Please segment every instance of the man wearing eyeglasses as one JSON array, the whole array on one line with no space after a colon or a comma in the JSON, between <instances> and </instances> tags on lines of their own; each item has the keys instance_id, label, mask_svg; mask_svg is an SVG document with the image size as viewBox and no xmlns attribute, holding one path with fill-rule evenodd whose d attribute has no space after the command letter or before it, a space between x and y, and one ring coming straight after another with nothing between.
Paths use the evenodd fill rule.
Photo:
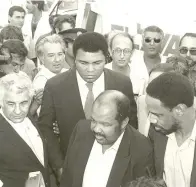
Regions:
<instances>
[{"instance_id":1,"label":"man wearing eyeglasses","mask_svg":"<svg viewBox=\"0 0 196 187\"><path fill-rule=\"evenodd\" d=\"M181 56L187 59L188 63L189 69L196 69L196 33L186 33L181 39L179 45L179 52L180 56Z\"/></svg>"},{"instance_id":2,"label":"man wearing eyeglasses","mask_svg":"<svg viewBox=\"0 0 196 187\"><path fill-rule=\"evenodd\" d=\"M120 32L120 33L115 34L112 38L109 45L109 51L113 61L110 63L106 64L105 68L110 69L114 71L122 74L128 76L131 80L133 87L133 92L135 95L139 93L139 90L140 84L138 81L138 80L135 75L136 72L132 70L132 64L130 63L130 59L132 55L134 48L134 44L133 39L129 34L124 32Z\"/></svg>"},{"instance_id":3,"label":"man wearing eyeglasses","mask_svg":"<svg viewBox=\"0 0 196 187\"><path fill-rule=\"evenodd\" d=\"M140 94L138 95L145 93L145 89L147 84L148 84L149 75L150 71L154 68L154 66L160 63L165 63L167 58L160 55L162 45L162 41L164 37L164 33L163 32L159 27L155 26L150 26L146 28L145 27L143 34L142 42L142 46L143 52L139 51L135 51L131 59L131 62L134 70L133 71L137 73L142 80L143 78L143 90L141 87Z\"/></svg>"}]
</instances>

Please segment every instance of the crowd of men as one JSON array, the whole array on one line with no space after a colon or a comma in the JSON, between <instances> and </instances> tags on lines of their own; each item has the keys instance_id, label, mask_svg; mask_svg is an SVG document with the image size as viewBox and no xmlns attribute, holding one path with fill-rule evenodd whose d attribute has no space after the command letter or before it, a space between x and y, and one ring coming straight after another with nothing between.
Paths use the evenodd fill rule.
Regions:
<instances>
[{"instance_id":1,"label":"crowd of men","mask_svg":"<svg viewBox=\"0 0 196 187\"><path fill-rule=\"evenodd\" d=\"M51 15L48 21L49 29L42 29L45 18L42 1L28 0L26 7L29 11L30 17L21 6L12 6L9 11L9 22L0 32L0 163L0 186L7 187L29 187L33 182L38 181L40 186L51 187L188 187L196 187L196 147L195 104L196 88L196 33L186 33L180 40L178 54L167 58L160 55L164 34L158 26L150 26L145 29L142 36L142 51L135 50L133 37L124 32L109 33L107 37L99 33L88 31L82 28L75 28L75 17L68 15ZM27 16L30 30L26 31L25 20Z\"/></svg>"}]
</instances>

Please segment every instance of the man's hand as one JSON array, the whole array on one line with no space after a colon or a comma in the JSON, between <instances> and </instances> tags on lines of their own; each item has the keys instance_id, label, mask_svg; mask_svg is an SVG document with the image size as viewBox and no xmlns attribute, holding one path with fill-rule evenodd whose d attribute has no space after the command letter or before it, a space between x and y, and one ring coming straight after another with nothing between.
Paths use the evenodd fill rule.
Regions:
<instances>
[{"instance_id":1,"label":"man's hand","mask_svg":"<svg viewBox=\"0 0 196 187\"><path fill-rule=\"evenodd\" d=\"M60 133L59 128L56 120L53 124L53 130L56 136L57 134L57 137Z\"/></svg>"},{"instance_id":2,"label":"man's hand","mask_svg":"<svg viewBox=\"0 0 196 187\"><path fill-rule=\"evenodd\" d=\"M60 183L61 177L63 170L63 168L59 168L61 169L57 169L56 172L57 185L61 184Z\"/></svg>"},{"instance_id":3,"label":"man's hand","mask_svg":"<svg viewBox=\"0 0 196 187\"><path fill-rule=\"evenodd\" d=\"M41 105L42 101L43 93L44 89L40 89L38 90L37 90L34 97L34 101L39 105Z\"/></svg>"}]
</instances>

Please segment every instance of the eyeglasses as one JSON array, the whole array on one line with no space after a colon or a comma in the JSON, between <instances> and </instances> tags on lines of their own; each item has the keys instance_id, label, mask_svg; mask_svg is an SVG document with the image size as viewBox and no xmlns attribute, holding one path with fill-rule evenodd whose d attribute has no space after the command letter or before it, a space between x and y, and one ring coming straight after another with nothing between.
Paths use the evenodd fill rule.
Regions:
<instances>
[{"instance_id":1,"label":"eyeglasses","mask_svg":"<svg viewBox=\"0 0 196 187\"><path fill-rule=\"evenodd\" d=\"M182 54L187 54L188 50L191 55L196 55L196 48L192 48L188 49L187 47L183 47L179 49L179 52Z\"/></svg>"},{"instance_id":2,"label":"eyeglasses","mask_svg":"<svg viewBox=\"0 0 196 187\"><path fill-rule=\"evenodd\" d=\"M151 43L152 39L154 42L154 43L158 43L157 44L161 42L161 41L160 37L159 39L155 38L146 38L144 39L145 43Z\"/></svg>"},{"instance_id":3,"label":"eyeglasses","mask_svg":"<svg viewBox=\"0 0 196 187\"><path fill-rule=\"evenodd\" d=\"M124 55L130 55L132 52L132 50L128 48L123 49L119 48L115 48L113 51L115 54L120 55L122 54L122 51Z\"/></svg>"}]
</instances>

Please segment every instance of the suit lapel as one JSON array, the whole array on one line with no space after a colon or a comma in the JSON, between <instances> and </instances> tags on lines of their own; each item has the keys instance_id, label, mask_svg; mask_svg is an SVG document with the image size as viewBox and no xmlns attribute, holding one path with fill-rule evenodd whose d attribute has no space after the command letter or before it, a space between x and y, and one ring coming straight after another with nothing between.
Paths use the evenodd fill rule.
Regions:
<instances>
[{"instance_id":1,"label":"suit lapel","mask_svg":"<svg viewBox=\"0 0 196 187\"><path fill-rule=\"evenodd\" d=\"M46 141L44 137L39 129L39 128L36 123L34 119L30 116L28 116L28 117L38 132L39 135L42 141L43 147L44 161L44 166L47 167L48 163L48 158L46 152L47 152Z\"/></svg>"},{"instance_id":2,"label":"suit lapel","mask_svg":"<svg viewBox=\"0 0 196 187\"><path fill-rule=\"evenodd\" d=\"M29 146L28 145L20 136L7 121L2 115L0 116L1 120L1 128L0 130L4 129L2 130L7 134L8 134L9 137L13 145L13 147L18 148L16 149L21 150L21 152L24 152L24 155L35 162L35 160L40 163L36 156Z\"/></svg>"},{"instance_id":3,"label":"suit lapel","mask_svg":"<svg viewBox=\"0 0 196 187\"><path fill-rule=\"evenodd\" d=\"M132 148L131 142L131 137L126 129L122 140L117 153L108 179L107 186L108 187L119 187L121 184L123 180L123 178L127 169L127 167L131 164L127 164L130 162L131 158L130 151Z\"/></svg>"},{"instance_id":4,"label":"suit lapel","mask_svg":"<svg viewBox=\"0 0 196 187\"><path fill-rule=\"evenodd\" d=\"M104 69L104 74L105 86L105 90L109 90L113 88L113 85L115 85L115 79L112 78L110 72L109 73L108 69Z\"/></svg>"},{"instance_id":5,"label":"suit lapel","mask_svg":"<svg viewBox=\"0 0 196 187\"><path fill-rule=\"evenodd\" d=\"M194 156L192 170L191 174L191 178L190 187L195 187L196 185L196 142L195 145Z\"/></svg>"},{"instance_id":6,"label":"suit lapel","mask_svg":"<svg viewBox=\"0 0 196 187\"><path fill-rule=\"evenodd\" d=\"M78 114L76 115L81 117L79 118L81 119L85 118L84 110L83 109L82 102L79 90L78 83L76 75L76 70L74 69L69 71L72 71L70 72L69 81L67 80L65 81L69 82L68 87L66 89L66 95L69 95L65 97L70 98L72 98L70 102L71 105L69 106L77 106L75 107L74 108L74 113ZM67 103L64 105L67 106ZM71 110L71 107L70 108ZM66 109L67 111L67 108Z\"/></svg>"},{"instance_id":7,"label":"suit lapel","mask_svg":"<svg viewBox=\"0 0 196 187\"><path fill-rule=\"evenodd\" d=\"M78 167L75 169L75 173L74 175L75 177L73 181L74 184L73 187L76 186L82 186L83 177L85 169L90 153L95 140L94 135L93 137L93 133L89 133L89 134L85 139L84 141L80 142L79 147L78 145L79 150L78 153L79 153L76 165Z\"/></svg>"},{"instance_id":8,"label":"suit lapel","mask_svg":"<svg viewBox=\"0 0 196 187\"><path fill-rule=\"evenodd\" d=\"M164 160L166 148L167 142L168 140L167 136L163 135L159 133L157 133L157 137L154 141L154 147L155 163L156 171L156 175L162 178L163 173L164 171Z\"/></svg>"}]
</instances>

